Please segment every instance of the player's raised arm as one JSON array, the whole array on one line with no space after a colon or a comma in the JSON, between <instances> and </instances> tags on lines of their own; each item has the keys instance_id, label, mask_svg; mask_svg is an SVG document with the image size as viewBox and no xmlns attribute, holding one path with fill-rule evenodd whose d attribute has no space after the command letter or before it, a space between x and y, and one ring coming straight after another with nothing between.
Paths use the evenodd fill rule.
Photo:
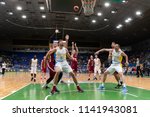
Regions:
<instances>
[{"instance_id":1,"label":"player's raised arm","mask_svg":"<svg viewBox=\"0 0 150 117\"><path fill-rule=\"evenodd\" d=\"M71 53L73 56L74 46L74 42L72 42L72 49Z\"/></svg>"},{"instance_id":2,"label":"player's raised arm","mask_svg":"<svg viewBox=\"0 0 150 117\"><path fill-rule=\"evenodd\" d=\"M68 48L68 43L69 37L68 33L65 37L65 41L66 41L65 47Z\"/></svg>"},{"instance_id":3,"label":"player's raised arm","mask_svg":"<svg viewBox=\"0 0 150 117\"><path fill-rule=\"evenodd\" d=\"M127 54L125 54L122 50L122 56L124 56L126 60L126 64L128 67L129 61L128 63L128 58Z\"/></svg>"},{"instance_id":4,"label":"player's raised arm","mask_svg":"<svg viewBox=\"0 0 150 117\"><path fill-rule=\"evenodd\" d=\"M77 56L79 52L79 51L76 43L74 45L76 50Z\"/></svg>"},{"instance_id":5,"label":"player's raised arm","mask_svg":"<svg viewBox=\"0 0 150 117\"><path fill-rule=\"evenodd\" d=\"M112 51L112 49L108 49L102 48L104 49L101 49L94 54L99 54L101 52L106 52L104 51L108 52Z\"/></svg>"}]
</instances>

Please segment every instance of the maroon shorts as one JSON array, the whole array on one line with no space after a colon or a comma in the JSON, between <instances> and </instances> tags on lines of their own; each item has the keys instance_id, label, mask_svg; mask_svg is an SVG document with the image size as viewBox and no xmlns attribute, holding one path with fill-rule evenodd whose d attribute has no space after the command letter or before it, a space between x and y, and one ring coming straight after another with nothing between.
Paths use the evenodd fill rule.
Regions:
<instances>
[{"instance_id":1,"label":"maroon shorts","mask_svg":"<svg viewBox=\"0 0 150 117\"><path fill-rule=\"evenodd\" d=\"M93 68L92 66L88 68L88 71L93 73L94 71L94 66Z\"/></svg>"},{"instance_id":2,"label":"maroon shorts","mask_svg":"<svg viewBox=\"0 0 150 117\"><path fill-rule=\"evenodd\" d=\"M49 65L51 68L50 70L50 67L49 69L49 73L50 77L54 77L56 73L57 72L52 71L51 69L52 69L54 70L54 63L49 63Z\"/></svg>"},{"instance_id":3,"label":"maroon shorts","mask_svg":"<svg viewBox=\"0 0 150 117\"><path fill-rule=\"evenodd\" d=\"M78 66L77 68L77 64L71 64L71 69L72 67L73 71L77 72Z\"/></svg>"},{"instance_id":4,"label":"maroon shorts","mask_svg":"<svg viewBox=\"0 0 150 117\"><path fill-rule=\"evenodd\" d=\"M46 73L46 68L42 68L42 72L45 73Z\"/></svg>"}]
</instances>

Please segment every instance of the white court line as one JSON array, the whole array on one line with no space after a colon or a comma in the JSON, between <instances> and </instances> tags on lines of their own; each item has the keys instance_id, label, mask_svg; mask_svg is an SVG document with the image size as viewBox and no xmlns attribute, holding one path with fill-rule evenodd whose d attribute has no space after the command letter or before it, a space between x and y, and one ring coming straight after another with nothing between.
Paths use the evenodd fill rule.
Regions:
<instances>
[{"instance_id":1,"label":"white court line","mask_svg":"<svg viewBox=\"0 0 150 117\"><path fill-rule=\"evenodd\" d=\"M79 82L79 84L81 84L85 83L85 84L87 83L92 84L90 83L100 84L100 83L92 81L93 82L84 81L86 82L82 81L84 82ZM149 91L150 91L149 89L146 89L142 87L138 87L129 85L126 86L136 88L143 89ZM115 83L107 82L106 85L107 83L110 84L117 84ZM72 82L71 80L70 84L74 84L73 80Z\"/></svg>"},{"instance_id":2,"label":"white court line","mask_svg":"<svg viewBox=\"0 0 150 117\"><path fill-rule=\"evenodd\" d=\"M24 88L30 85L32 83L30 83L26 85L21 87L22 88L16 89L18 90L13 91L9 94L1 98L0 99L1 100L11 95Z\"/></svg>"},{"instance_id":3,"label":"white court line","mask_svg":"<svg viewBox=\"0 0 150 117\"><path fill-rule=\"evenodd\" d=\"M63 91L59 94L65 93L68 93L77 92L77 90L73 90L71 91ZM139 96L129 93L125 93L125 94L138 98ZM111 90L104 90L103 91L113 92L117 92L119 91ZM50 97L53 95L49 94L51 95L47 95L44 100L47 100L49 96ZM84 90L84 91L88 92L93 91L97 91L97 90ZM102 90L98 90L99 91L100 91ZM84 93L84 92L83 91L83 93ZM55 94L54 93L54 95L55 95Z\"/></svg>"},{"instance_id":4,"label":"white court line","mask_svg":"<svg viewBox=\"0 0 150 117\"><path fill-rule=\"evenodd\" d=\"M125 93L127 94L134 97L138 98L139 96L129 93Z\"/></svg>"}]
</instances>

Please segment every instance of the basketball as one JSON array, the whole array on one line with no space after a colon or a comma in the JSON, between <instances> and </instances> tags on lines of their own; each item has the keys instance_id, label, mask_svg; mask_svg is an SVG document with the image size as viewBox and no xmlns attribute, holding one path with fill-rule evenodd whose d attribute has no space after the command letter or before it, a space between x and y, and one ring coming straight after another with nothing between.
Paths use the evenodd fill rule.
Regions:
<instances>
[{"instance_id":1,"label":"basketball","mask_svg":"<svg viewBox=\"0 0 150 117\"><path fill-rule=\"evenodd\" d=\"M74 10L75 12L79 11L79 6L74 6Z\"/></svg>"}]
</instances>

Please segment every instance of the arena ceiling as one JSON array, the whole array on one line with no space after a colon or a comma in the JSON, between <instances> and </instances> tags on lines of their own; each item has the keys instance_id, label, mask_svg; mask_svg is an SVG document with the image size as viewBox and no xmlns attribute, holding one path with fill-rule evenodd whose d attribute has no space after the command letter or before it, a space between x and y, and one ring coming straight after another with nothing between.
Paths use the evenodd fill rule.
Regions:
<instances>
[{"instance_id":1,"label":"arena ceiling","mask_svg":"<svg viewBox=\"0 0 150 117\"><path fill-rule=\"evenodd\" d=\"M58 28L60 32L57 36L60 38L64 37L65 34L69 34L71 38L71 41L76 41L76 42L84 44L84 42L91 44L92 43L97 45L98 44L110 43L112 41L116 41L123 45L127 45L135 43L135 42L145 40L150 38L150 0L107 0L97 0L95 8L95 14L88 17L84 15L82 6L80 0L0 0L0 39L25 40L48 40L50 36L54 33L56 28ZM74 12L73 6L78 5L80 9L78 12ZM105 3L110 3L110 7L106 7ZM96 20L95 24L93 20Z\"/></svg>"}]
</instances>

